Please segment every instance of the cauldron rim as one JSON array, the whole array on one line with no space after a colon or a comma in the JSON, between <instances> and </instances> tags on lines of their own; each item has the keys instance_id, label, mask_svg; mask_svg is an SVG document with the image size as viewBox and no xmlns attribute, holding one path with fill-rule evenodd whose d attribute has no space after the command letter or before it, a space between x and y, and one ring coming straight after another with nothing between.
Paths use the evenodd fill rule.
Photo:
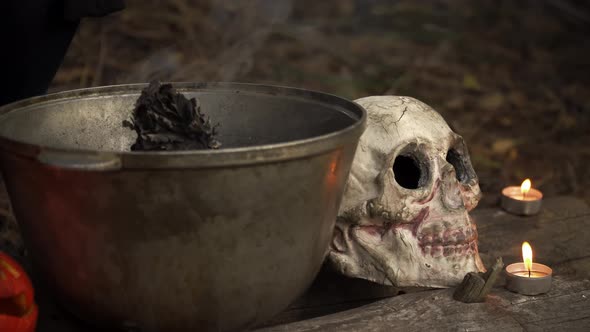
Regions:
<instances>
[{"instance_id":1,"label":"cauldron rim","mask_svg":"<svg viewBox=\"0 0 590 332\"><path fill-rule=\"evenodd\" d=\"M100 150L52 147L47 145L29 143L13 139L0 132L0 148L20 156L37 158L43 161L55 161L60 166L73 166L78 169L75 164L85 164L85 160L94 165L93 170L106 169L202 168L249 165L290 160L318 155L347 144L351 140L357 140L365 129L367 116L364 108L354 102L332 94L311 90L284 86L246 83L222 82L170 82L179 92L196 91L231 91L248 94L262 94L280 97L300 99L315 103L325 104L343 111L353 122L349 125L338 130L308 138L278 143L226 148L215 150L165 151L144 152ZM0 122L5 115L32 107L75 99L139 93L148 83L134 83L86 88L57 92L18 101L0 107Z\"/></svg>"}]
</instances>

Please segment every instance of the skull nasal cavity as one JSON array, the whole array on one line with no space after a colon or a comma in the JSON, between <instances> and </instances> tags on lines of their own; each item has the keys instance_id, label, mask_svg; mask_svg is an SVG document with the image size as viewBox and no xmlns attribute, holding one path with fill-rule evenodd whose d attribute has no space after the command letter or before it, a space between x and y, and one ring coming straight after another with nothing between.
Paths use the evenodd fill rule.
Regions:
<instances>
[{"instance_id":1,"label":"skull nasal cavity","mask_svg":"<svg viewBox=\"0 0 590 332\"><path fill-rule=\"evenodd\" d=\"M423 171L421 169L415 158L408 156L404 155L400 155L396 157L393 166L393 171L396 182L401 186L407 189L418 189L421 185L421 181L424 177Z\"/></svg>"}]
</instances>

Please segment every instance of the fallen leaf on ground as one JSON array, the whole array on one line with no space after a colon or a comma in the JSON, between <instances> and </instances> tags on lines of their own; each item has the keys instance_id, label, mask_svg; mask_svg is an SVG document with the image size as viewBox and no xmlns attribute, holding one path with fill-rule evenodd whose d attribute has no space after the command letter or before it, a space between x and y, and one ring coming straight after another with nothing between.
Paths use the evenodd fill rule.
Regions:
<instances>
[{"instance_id":1,"label":"fallen leaf on ground","mask_svg":"<svg viewBox=\"0 0 590 332\"><path fill-rule=\"evenodd\" d=\"M463 86L465 89L478 91L481 90L481 86L477 79L474 75L470 74L465 74L463 78Z\"/></svg>"}]
</instances>

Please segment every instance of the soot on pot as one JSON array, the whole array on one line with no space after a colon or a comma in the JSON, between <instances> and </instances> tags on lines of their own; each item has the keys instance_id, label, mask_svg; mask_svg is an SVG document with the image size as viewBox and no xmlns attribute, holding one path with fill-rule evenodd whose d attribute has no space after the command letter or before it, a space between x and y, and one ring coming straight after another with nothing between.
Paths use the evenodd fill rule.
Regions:
<instances>
[{"instance_id":1,"label":"soot on pot","mask_svg":"<svg viewBox=\"0 0 590 332\"><path fill-rule=\"evenodd\" d=\"M131 151L159 151L213 149L218 149L222 144L215 139L218 125L212 125L209 118L202 112L199 101L195 98L188 99L182 94L177 92L171 84L163 84L154 80L145 88L136 102L131 119L123 121L123 125L137 131L137 139L131 147Z\"/></svg>"}]
</instances>

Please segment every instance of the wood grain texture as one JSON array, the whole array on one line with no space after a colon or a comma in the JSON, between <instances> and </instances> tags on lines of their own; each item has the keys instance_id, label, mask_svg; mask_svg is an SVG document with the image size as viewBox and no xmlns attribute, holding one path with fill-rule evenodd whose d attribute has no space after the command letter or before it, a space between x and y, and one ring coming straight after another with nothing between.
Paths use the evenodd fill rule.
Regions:
<instances>
[{"instance_id":1,"label":"wood grain texture","mask_svg":"<svg viewBox=\"0 0 590 332\"><path fill-rule=\"evenodd\" d=\"M559 197L545 200L542 212L536 216L524 217L511 215L498 209L488 209L482 210L474 215L478 226L480 253L485 264L489 266L496 257L502 257L506 265L522 260L521 246L523 241L528 241L534 249L534 261L548 265L553 268L555 275L566 275L582 279L590 277L590 246L588 242L590 234L590 209L584 201L570 197Z\"/></svg>"},{"instance_id":2,"label":"wood grain texture","mask_svg":"<svg viewBox=\"0 0 590 332\"><path fill-rule=\"evenodd\" d=\"M406 332L421 331L544 331L590 331L590 281L568 280L557 276L550 292L541 296L529 297L511 293L501 288L494 289L485 302L468 304L456 301L452 297L453 289L429 291L393 297L350 310L308 320L261 329L260 332L299 331L402 331Z\"/></svg>"}]
</instances>

